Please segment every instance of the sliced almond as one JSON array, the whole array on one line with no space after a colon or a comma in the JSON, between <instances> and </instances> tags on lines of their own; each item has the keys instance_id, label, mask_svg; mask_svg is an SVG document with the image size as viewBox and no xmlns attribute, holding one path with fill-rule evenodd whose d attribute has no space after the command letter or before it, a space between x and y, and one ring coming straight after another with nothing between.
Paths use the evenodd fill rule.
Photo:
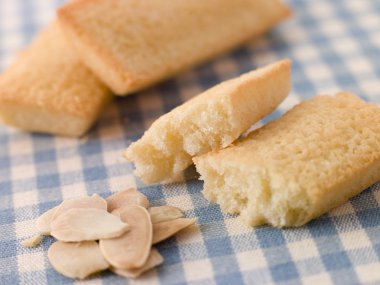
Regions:
<instances>
[{"instance_id":1,"label":"sliced almond","mask_svg":"<svg viewBox=\"0 0 380 285\"><path fill-rule=\"evenodd\" d=\"M124 206L123 206L119 208L114 209L111 213L112 214L117 216L120 217L122 212L126 209L124 208L127 208L131 205L126 205Z\"/></svg>"},{"instance_id":2,"label":"sliced almond","mask_svg":"<svg viewBox=\"0 0 380 285\"><path fill-rule=\"evenodd\" d=\"M107 204L106 200L101 197L97 194L93 194L92 196L87 196L79 198L66 200L61 203L58 207L58 208L53 215L52 220L56 219L59 216L71 209L80 208L94 208L98 209L107 210Z\"/></svg>"},{"instance_id":3,"label":"sliced almond","mask_svg":"<svg viewBox=\"0 0 380 285\"><path fill-rule=\"evenodd\" d=\"M124 269L137 268L143 266L147 259L150 251L152 239L152 226L149 213L145 208L135 205L127 206L121 214L121 219L130 225L130 230L118 238L106 239L101 239L99 243L101 251L108 262L115 267Z\"/></svg>"},{"instance_id":4,"label":"sliced almond","mask_svg":"<svg viewBox=\"0 0 380 285\"><path fill-rule=\"evenodd\" d=\"M83 279L94 273L107 269L109 265L102 255L97 242L93 241L87 241L76 243L67 243L59 241L51 245L48 251L48 257L51 264L58 272L67 277Z\"/></svg>"},{"instance_id":5,"label":"sliced almond","mask_svg":"<svg viewBox=\"0 0 380 285\"><path fill-rule=\"evenodd\" d=\"M129 278L136 278L138 277L145 272L152 269L157 266L163 263L164 259L156 249L152 248L146 262L143 266L139 268L129 269L121 269L112 267L109 269L115 273L121 276Z\"/></svg>"},{"instance_id":6,"label":"sliced almond","mask_svg":"<svg viewBox=\"0 0 380 285\"><path fill-rule=\"evenodd\" d=\"M104 210L92 208L74 208L60 215L51 222L51 235L60 241L75 242L89 240L96 240L104 238L112 238L120 236L129 229L128 224L124 223L116 216L111 214Z\"/></svg>"},{"instance_id":7,"label":"sliced almond","mask_svg":"<svg viewBox=\"0 0 380 285\"><path fill-rule=\"evenodd\" d=\"M43 238L43 236L41 235L37 235L30 238L26 239L21 242L21 244L23 247L30 248L38 246L41 242Z\"/></svg>"},{"instance_id":8,"label":"sliced almond","mask_svg":"<svg viewBox=\"0 0 380 285\"><path fill-rule=\"evenodd\" d=\"M146 196L140 192L133 188L128 188L128 189L121 191L110 196L106 199L108 207L108 211L111 212L118 208L128 205L138 205L145 208L148 208L149 204L149 202Z\"/></svg>"},{"instance_id":9,"label":"sliced almond","mask_svg":"<svg viewBox=\"0 0 380 285\"><path fill-rule=\"evenodd\" d=\"M55 213L58 208L58 206L55 207L45 212L37 219L36 223L36 227L39 233L43 235L50 235L51 227L51 222L53 217Z\"/></svg>"},{"instance_id":10,"label":"sliced almond","mask_svg":"<svg viewBox=\"0 0 380 285\"><path fill-rule=\"evenodd\" d=\"M147 210L149 211L151 218L151 220L153 224L161 222L168 221L183 217L183 214L179 208L171 206L166 205L164 206L156 207L152 207Z\"/></svg>"},{"instance_id":11,"label":"sliced almond","mask_svg":"<svg viewBox=\"0 0 380 285\"><path fill-rule=\"evenodd\" d=\"M152 244L155 244L160 242L172 236L178 232L188 227L196 222L196 219L180 218L179 219L153 224L153 237Z\"/></svg>"}]
</instances>

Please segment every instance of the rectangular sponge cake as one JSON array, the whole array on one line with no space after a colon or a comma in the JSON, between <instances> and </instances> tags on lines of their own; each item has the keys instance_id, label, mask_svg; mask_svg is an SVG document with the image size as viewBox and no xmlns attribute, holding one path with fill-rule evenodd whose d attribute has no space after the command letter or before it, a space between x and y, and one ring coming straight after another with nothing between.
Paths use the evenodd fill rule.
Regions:
<instances>
[{"instance_id":1,"label":"rectangular sponge cake","mask_svg":"<svg viewBox=\"0 0 380 285\"><path fill-rule=\"evenodd\" d=\"M38 35L37 39L23 52L0 78L0 117L4 123L29 131L43 132L71 136L79 136L87 131L97 117L103 106L111 97L110 91L89 69L82 64L75 52L67 42L57 22L54 22Z\"/></svg>"},{"instance_id":2,"label":"rectangular sponge cake","mask_svg":"<svg viewBox=\"0 0 380 285\"><path fill-rule=\"evenodd\" d=\"M265 32L290 15L290 10L278 0L148 0L78 0L61 8L58 13L61 24L77 49L86 65L95 73L117 94L126 94L139 90L189 67L230 49L255 36Z\"/></svg>"},{"instance_id":3,"label":"rectangular sponge cake","mask_svg":"<svg viewBox=\"0 0 380 285\"><path fill-rule=\"evenodd\" d=\"M380 179L380 108L375 105L367 103L352 94L342 93L333 96L317 96L298 105L278 120L270 123L252 133L246 138L223 150L211 152L193 159L204 183L204 195L211 201L218 203L224 211L231 213L240 213L245 221L252 226L270 224L277 227L300 226L348 200Z\"/></svg>"},{"instance_id":4,"label":"rectangular sponge cake","mask_svg":"<svg viewBox=\"0 0 380 285\"><path fill-rule=\"evenodd\" d=\"M157 119L145 133L141 139L130 145L125 154L126 158L134 162L136 167L135 173L146 183L160 182L170 180L187 167L192 164L192 157L215 149L219 149L228 146L250 127L254 123L270 113L278 106L289 93L291 81L290 77L291 71L291 61L283 60L245 74L240 77L223 82L195 97Z\"/></svg>"}]
</instances>

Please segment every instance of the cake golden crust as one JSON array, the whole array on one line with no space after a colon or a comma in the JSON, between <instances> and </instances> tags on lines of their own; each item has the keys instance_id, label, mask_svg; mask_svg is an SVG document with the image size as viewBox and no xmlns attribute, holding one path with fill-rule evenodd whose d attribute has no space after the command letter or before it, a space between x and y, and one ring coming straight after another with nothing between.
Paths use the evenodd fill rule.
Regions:
<instances>
[{"instance_id":1,"label":"cake golden crust","mask_svg":"<svg viewBox=\"0 0 380 285\"><path fill-rule=\"evenodd\" d=\"M75 52L68 44L56 21L39 34L36 39L15 61L0 77L0 116L4 123L29 131L43 132L71 136L80 136L90 127L107 101L112 97L106 86L98 80L92 72L82 64Z\"/></svg>"},{"instance_id":2,"label":"cake golden crust","mask_svg":"<svg viewBox=\"0 0 380 285\"><path fill-rule=\"evenodd\" d=\"M59 20L67 35L80 54L85 64L117 94L123 95L142 89L176 73L235 47L243 42L268 30L290 15L290 9L279 1L275 0L194 0L190 1L174 0L152 0L148 1L132 0L78 0L62 7L58 12Z\"/></svg>"}]
</instances>

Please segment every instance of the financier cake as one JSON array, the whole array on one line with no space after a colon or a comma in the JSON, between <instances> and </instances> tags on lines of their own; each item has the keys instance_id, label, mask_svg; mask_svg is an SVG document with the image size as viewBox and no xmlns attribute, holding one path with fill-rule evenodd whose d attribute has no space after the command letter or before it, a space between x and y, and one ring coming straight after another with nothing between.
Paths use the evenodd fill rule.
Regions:
<instances>
[{"instance_id":1,"label":"financier cake","mask_svg":"<svg viewBox=\"0 0 380 285\"><path fill-rule=\"evenodd\" d=\"M170 180L187 167L192 164L192 157L216 149L224 148L232 143L254 123L273 111L289 93L291 82L291 62L286 59L247 73L237 78L226 81L202 93L157 119L139 140L131 144L125 153L126 158L135 163L136 169L135 173L146 183L160 182Z\"/></svg>"},{"instance_id":2,"label":"financier cake","mask_svg":"<svg viewBox=\"0 0 380 285\"><path fill-rule=\"evenodd\" d=\"M0 118L5 123L24 130L72 136L80 136L88 130L96 119L106 102L110 100L111 94L107 87L80 61L75 52L67 42L64 35L61 31L56 21L44 29L36 39L14 62L0 77Z\"/></svg>"},{"instance_id":3,"label":"financier cake","mask_svg":"<svg viewBox=\"0 0 380 285\"><path fill-rule=\"evenodd\" d=\"M251 38L267 31L291 15L289 8L279 0L148 0L77 0L62 7L58 12L61 25L86 65L117 94L124 95L141 89L235 47Z\"/></svg>"},{"instance_id":4,"label":"financier cake","mask_svg":"<svg viewBox=\"0 0 380 285\"><path fill-rule=\"evenodd\" d=\"M380 179L380 107L367 103L355 96L345 93L340 93L334 96L318 96L297 106L276 121L272 122L253 132L246 138L225 149L213 152L194 158L196 168L204 182L204 195L211 201L218 203L224 211L231 213L240 213L247 223L253 226L264 224L270 224L277 227L300 226L350 199Z\"/></svg>"}]
</instances>

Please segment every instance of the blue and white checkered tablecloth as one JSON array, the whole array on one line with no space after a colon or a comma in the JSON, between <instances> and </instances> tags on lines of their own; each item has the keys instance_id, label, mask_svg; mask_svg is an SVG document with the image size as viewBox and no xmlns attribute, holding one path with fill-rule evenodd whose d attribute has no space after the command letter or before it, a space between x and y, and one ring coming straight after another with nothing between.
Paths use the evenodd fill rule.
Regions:
<instances>
[{"instance_id":1,"label":"blue and white checkered tablecloth","mask_svg":"<svg viewBox=\"0 0 380 285\"><path fill-rule=\"evenodd\" d=\"M265 36L250 42L243 47L145 91L116 101L107 108L97 124L84 140L25 133L0 125L0 284L123 284L127 283L160 284L301 284L380 284L380 184L372 187L342 206L301 228L281 230L268 227L248 229L235 217L223 214L217 205L208 203L201 194L202 184L187 173L187 182L155 186L145 186L132 175L132 165L121 157L122 151L133 141L140 137L145 129L158 117L198 93L224 80L284 57L293 59L293 91L276 112L264 119L264 123L277 118L296 103L320 93L333 93L339 90L348 90L356 93L366 100L380 104L380 0L288 0L295 13L293 19L276 28ZM64 199L95 193L105 196L129 186L136 186L148 196L153 205L169 204L180 207L190 217L198 217L199 224L192 233L180 234L156 246L165 259L164 264L137 281L127 281L110 273L105 273L86 281L75 282L56 273L47 261L47 249L54 240L46 237L41 247L30 249L22 248L20 241L34 234L34 220L44 211L58 204ZM4 69L21 48L27 45L42 26L50 22L54 15L54 9L64 1L37 0L0 0L0 70Z\"/></svg>"}]
</instances>

